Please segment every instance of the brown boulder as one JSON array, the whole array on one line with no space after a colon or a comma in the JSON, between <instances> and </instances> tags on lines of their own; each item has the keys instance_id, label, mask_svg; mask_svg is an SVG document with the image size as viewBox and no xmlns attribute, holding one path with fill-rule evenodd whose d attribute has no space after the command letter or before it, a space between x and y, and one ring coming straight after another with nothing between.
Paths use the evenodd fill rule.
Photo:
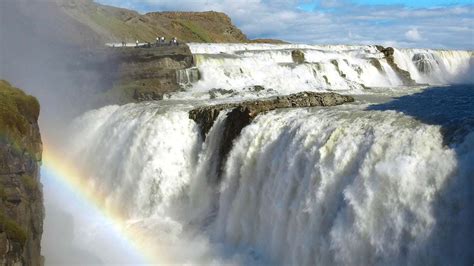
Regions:
<instances>
[{"instance_id":1,"label":"brown boulder","mask_svg":"<svg viewBox=\"0 0 474 266\"><path fill-rule=\"evenodd\" d=\"M305 62L305 55L303 51L299 50L293 50L291 54L293 62L297 64L301 64Z\"/></svg>"}]
</instances>

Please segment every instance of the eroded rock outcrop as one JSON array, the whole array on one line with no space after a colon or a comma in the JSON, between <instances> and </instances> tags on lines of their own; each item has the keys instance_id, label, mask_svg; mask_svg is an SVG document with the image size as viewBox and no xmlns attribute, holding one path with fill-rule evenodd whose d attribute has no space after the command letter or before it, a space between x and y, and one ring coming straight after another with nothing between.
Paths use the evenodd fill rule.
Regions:
<instances>
[{"instance_id":1,"label":"eroded rock outcrop","mask_svg":"<svg viewBox=\"0 0 474 266\"><path fill-rule=\"evenodd\" d=\"M98 78L102 79L102 91L95 100L99 102L99 106L111 104L123 104L127 103L154 100L161 100L165 94L181 90L180 83L182 72L192 68L193 64L193 57L187 45L182 44L178 46L165 46L146 48L104 48L91 53L84 61L84 63L75 66L71 71L81 73L88 69L97 69L97 72L102 73ZM198 72L196 78L200 78Z\"/></svg>"},{"instance_id":2,"label":"eroded rock outcrop","mask_svg":"<svg viewBox=\"0 0 474 266\"><path fill-rule=\"evenodd\" d=\"M40 246L43 229L44 210L43 203L42 187L39 177L40 165L42 153L42 145L37 121L39 114L39 103L34 97L24 94L21 90L14 88L8 83L0 80L0 265L43 265Z\"/></svg>"},{"instance_id":3,"label":"eroded rock outcrop","mask_svg":"<svg viewBox=\"0 0 474 266\"><path fill-rule=\"evenodd\" d=\"M199 126L204 139L222 110L230 110L227 114L224 122L224 126L221 143L217 151L219 160L217 164L218 178L221 176L222 166L228 153L232 148L233 142L240 134L243 128L250 124L259 114L273 110L283 108L296 108L322 106L333 106L355 101L353 97L332 93L300 92L286 96L280 96L272 98L234 103L221 104L201 107L194 109L189 112L189 117L195 121Z\"/></svg>"},{"instance_id":4,"label":"eroded rock outcrop","mask_svg":"<svg viewBox=\"0 0 474 266\"><path fill-rule=\"evenodd\" d=\"M417 85L417 81L413 80L409 72L400 68L395 62L394 55L395 50L391 47L384 47L376 44L376 48L382 53L383 53L387 62L390 66L393 69L405 86L410 86Z\"/></svg>"},{"instance_id":5,"label":"eroded rock outcrop","mask_svg":"<svg viewBox=\"0 0 474 266\"><path fill-rule=\"evenodd\" d=\"M191 119L197 122L201 129L201 132L204 137L208 132L222 110L230 110L234 109L241 110L247 110L249 115L253 119L260 113L283 108L296 108L322 106L334 106L349 102L353 102L354 98L350 96L342 95L335 93L300 92L298 93L285 96L279 96L271 98L232 103L221 104L201 107L191 110L189 114Z\"/></svg>"},{"instance_id":6,"label":"eroded rock outcrop","mask_svg":"<svg viewBox=\"0 0 474 266\"><path fill-rule=\"evenodd\" d=\"M305 55L303 51L299 50L293 50L292 53L291 52L293 62L297 64L301 64L305 62Z\"/></svg>"},{"instance_id":7,"label":"eroded rock outcrop","mask_svg":"<svg viewBox=\"0 0 474 266\"><path fill-rule=\"evenodd\" d=\"M137 49L133 48L127 49L120 49L116 50L120 66L118 70L119 86L126 90L133 90L133 99L137 101L154 100L160 100L165 93L173 92L179 90L179 85L177 79L177 71L189 68L193 65L193 58L189 49L185 44L178 47L163 47L147 49Z\"/></svg>"}]
</instances>

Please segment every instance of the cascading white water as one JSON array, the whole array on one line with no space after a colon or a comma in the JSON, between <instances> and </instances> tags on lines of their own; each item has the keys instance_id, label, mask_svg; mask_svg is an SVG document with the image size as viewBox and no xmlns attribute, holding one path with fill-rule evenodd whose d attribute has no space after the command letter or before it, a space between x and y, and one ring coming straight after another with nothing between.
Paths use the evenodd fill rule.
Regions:
<instances>
[{"instance_id":1,"label":"cascading white water","mask_svg":"<svg viewBox=\"0 0 474 266\"><path fill-rule=\"evenodd\" d=\"M470 203L469 196L459 198L454 194L440 195L452 179L456 179L465 185L472 184L472 166L462 165L463 169L471 172L458 173L459 163L453 150L443 147L442 138L438 127L425 125L401 114L390 112L368 112L341 109L337 110L320 110L316 111L298 110L281 113L272 113L258 118L255 123L244 129L228 159L221 191L219 214L216 223L216 236L222 241L242 247L252 247L282 265L402 265L464 264L472 260L472 254L466 247L473 238L465 235L471 229L458 227L464 220L472 222L472 217L449 216L451 206L465 206ZM458 234L455 241L447 237L433 240L438 232ZM472 132L464 146L472 148L474 136ZM466 160L474 159L472 149L462 156ZM454 249L458 251L458 257L442 256ZM448 202L443 208L439 202L444 200Z\"/></svg>"},{"instance_id":2,"label":"cascading white water","mask_svg":"<svg viewBox=\"0 0 474 266\"><path fill-rule=\"evenodd\" d=\"M246 97L255 93L251 87L256 86L262 86L267 89L256 96L264 95L287 94L305 90L310 91L339 91L352 94L358 94L371 93L364 87L394 87L403 85L403 81L375 46L343 46L278 45L260 44L190 44L190 48L195 56L195 62L201 74L201 80L195 83L189 93L183 96L194 97L213 89L233 90L240 95ZM473 70L472 65L473 52L469 51L447 51L412 49L395 49L394 61L402 69L408 71L413 79L420 84L431 84L472 83ZM291 52L296 49L301 49L305 54L306 64L294 64L292 59Z\"/></svg>"},{"instance_id":3,"label":"cascading white water","mask_svg":"<svg viewBox=\"0 0 474 266\"><path fill-rule=\"evenodd\" d=\"M176 257L175 263L234 263L238 264L267 263L287 265L348 265L395 264L423 265L443 262L456 264L470 261L468 229L473 215L449 212L453 205L462 210L471 204L469 191L459 195L459 189L472 183L473 166L468 163L474 159L474 134L470 134L457 150L444 146L439 126L426 125L402 114L391 111L365 111L363 106L354 106L278 111L259 116L254 123L244 129L234 146L225 165L221 183L216 183L217 148L221 140L225 113L221 114L202 144L197 126L188 116L189 107L158 104L131 104L122 107L112 106L89 112L77 120L69 133L73 144L69 149L78 166L89 170L91 185L106 194L108 206L120 206L131 221L144 226L160 243L160 248ZM460 183L451 191L447 191L453 179ZM453 250L457 252L456 261L453 256L441 256ZM451 232L449 238L437 236L441 233ZM431 251L442 257L432 256Z\"/></svg>"},{"instance_id":4,"label":"cascading white water","mask_svg":"<svg viewBox=\"0 0 474 266\"><path fill-rule=\"evenodd\" d=\"M84 177L88 177L89 188L94 194L107 195L104 204L107 210L120 210L122 218L127 220L131 230L143 232L147 246L151 244L164 259L158 263L169 264L204 264L208 265L243 264L246 259L237 254L224 257L217 255L218 246L211 244L201 231L214 215L217 200L216 187L210 186L208 176L216 173L215 150L220 140L221 128L220 124L224 114L216 121L216 127L212 129L206 142L202 143L197 126L188 116L189 105L172 104L173 107L150 103L151 104L131 104L123 106L110 106L89 112L77 119L65 134L68 138L64 156L83 172Z\"/></svg>"},{"instance_id":5,"label":"cascading white water","mask_svg":"<svg viewBox=\"0 0 474 266\"><path fill-rule=\"evenodd\" d=\"M191 49L195 55L196 64L201 73L201 80L193 86L192 91L207 91L214 88L219 88L241 92L249 87L258 85L270 90L268 94L287 94L305 90L316 91L332 90L356 93L361 93L364 87L359 84L374 86L380 84L399 85L400 81L384 61L380 60L380 64L388 70L388 74L384 75L369 61L381 59L381 54L373 47L342 47L334 50L305 46L290 45L276 46L239 45L217 45L214 51L209 51L207 45L191 44ZM292 48L305 48L305 58L308 63L297 65L293 63L291 55Z\"/></svg>"},{"instance_id":6,"label":"cascading white water","mask_svg":"<svg viewBox=\"0 0 474 266\"><path fill-rule=\"evenodd\" d=\"M396 49L394 55L397 65L410 73L412 78L419 83L429 84L433 85L469 83L470 84L474 83L473 74L474 76L473 55L473 51L458 51L440 50L418 49Z\"/></svg>"},{"instance_id":7,"label":"cascading white water","mask_svg":"<svg viewBox=\"0 0 474 266\"><path fill-rule=\"evenodd\" d=\"M168 214L174 211L173 207L180 202L179 194L190 182L192 171L196 166L198 158L197 153L200 144L196 125L188 119L186 111L174 111L147 105L140 106L129 105L121 107L113 106L90 112L79 118L70 131L71 138L81 140L67 150L79 158L73 158L78 164L94 170L91 174L100 178L100 182L92 178L94 189L108 195L106 205L118 204L109 208L115 208L119 207L124 211L126 216L132 218ZM101 159L95 160L98 155ZM84 142L91 145L83 145Z\"/></svg>"},{"instance_id":8,"label":"cascading white water","mask_svg":"<svg viewBox=\"0 0 474 266\"><path fill-rule=\"evenodd\" d=\"M403 104L422 103L416 99L404 102L397 110L405 111L413 117L385 109L369 108L379 98L367 95L354 104L337 107L273 111L259 116L236 139L221 171L217 169L226 113L222 111L203 143L197 123L189 119L188 111L195 105L207 105L209 101L166 100L158 102L111 106L89 112L75 120L67 135L66 156L84 171L93 190L107 196L104 203L110 209L120 209L132 227L138 227L151 237L156 249L167 254L171 259L161 263L198 264L354 265L421 265L468 264L474 260L471 244L474 240L470 232L474 222L473 206L474 134L468 125L458 132L460 137L448 139L463 140L447 146L443 123L437 124ZM193 69L179 77L188 90L170 97L177 98L225 96L231 100L264 95L279 95L304 90L319 91L332 90L358 94L376 92L389 97L390 89L367 89L363 86L388 87L402 95L407 93L398 74L374 46L346 46L191 44L199 73ZM472 52L395 49L394 62L419 83L462 83L471 70ZM473 117L469 110L469 85L449 106L459 104L461 109L455 108L467 121ZM291 53L295 49L304 50L307 63L297 65L292 62ZM427 102L440 104L439 118L446 109L439 102L454 98L435 96Z\"/></svg>"}]
</instances>

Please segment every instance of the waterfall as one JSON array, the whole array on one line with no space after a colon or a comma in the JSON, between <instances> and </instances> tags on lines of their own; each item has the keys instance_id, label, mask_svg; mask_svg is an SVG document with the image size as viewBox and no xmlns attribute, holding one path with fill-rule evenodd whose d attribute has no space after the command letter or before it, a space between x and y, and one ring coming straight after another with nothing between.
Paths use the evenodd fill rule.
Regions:
<instances>
[{"instance_id":1,"label":"waterfall","mask_svg":"<svg viewBox=\"0 0 474 266\"><path fill-rule=\"evenodd\" d=\"M158 254L163 254L163 264L194 264L219 265L246 264L246 259L235 253L226 257L218 255L219 246L211 243L208 237L203 234L216 215L217 189L213 184L211 178L217 172L215 163L217 154L214 152L219 144L225 112L219 117L210 131L207 140L203 142L196 124L188 118L189 105L150 103L145 104L132 104L121 106L110 106L88 112L76 119L66 134L67 142L64 148L64 157L75 164L82 173L94 194L106 195L103 204L109 210L120 210L122 218L129 224L131 232L141 232L142 241L157 250ZM81 226L90 227L94 230L92 225L87 224ZM94 242L91 238L83 242Z\"/></svg>"},{"instance_id":2,"label":"waterfall","mask_svg":"<svg viewBox=\"0 0 474 266\"><path fill-rule=\"evenodd\" d=\"M472 202L472 188L463 190L462 186L472 184L472 166L468 163L458 162L454 151L443 146L439 128L425 125L401 114L390 112L367 112L348 110L320 110L313 112L306 110L298 110L261 116L250 126L244 130L229 157L221 190L219 213L216 222L216 237L222 241L241 247L252 247L282 265L401 265L466 264L474 258L467 247L472 239L469 226L461 228L462 224L472 225L472 215L459 214L460 208L468 208ZM465 191L463 195L443 194L443 190L454 180L459 183L458 190ZM461 160L472 160L474 154L472 149L474 133L462 146L471 149L463 155ZM457 214L453 215L453 206L457 206Z\"/></svg>"},{"instance_id":3,"label":"waterfall","mask_svg":"<svg viewBox=\"0 0 474 266\"><path fill-rule=\"evenodd\" d=\"M188 118L189 105L163 101L159 103L148 103L111 106L89 112L76 120L68 133L70 142L68 155L83 169L87 169L91 187L108 195L105 205L122 209L126 218L144 227L160 243L159 248L177 259L172 263L259 264L266 263L286 265L371 265L400 264L417 265L454 263L459 265L473 260L470 250L472 218L472 179L474 152L474 133L469 134L457 147L445 147L439 126L424 124L408 116L392 111L365 111L364 106L352 105L337 107L273 111L259 117L241 132L225 162L222 181L218 183L216 164L226 113L222 112L203 142L196 124Z\"/></svg>"},{"instance_id":4,"label":"waterfall","mask_svg":"<svg viewBox=\"0 0 474 266\"><path fill-rule=\"evenodd\" d=\"M190 68L182 70L177 70L177 81L180 86L183 87L191 86L191 85L196 82L200 80L200 75L199 70L195 67L191 68Z\"/></svg>"},{"instance_id":5,"label":"waterfall","mask_svg":"<svg viewBox=\"0 0 474 266\"><path fill-rule=\"evenodd\" d=\"M397 49L394 54L396 63L403 69L409 71L413 79L420 83L435 85L467 83L474 84L473 51L457 51L439 50L417 49Z\"/></svg>"},{"instance_id":6,"label":"waterfall","mask_svg":"<svg viewBox=\"0 0 474 266\"><path fill-rule=\"evenodd\" d=\"M394 49L393 54L384 54L375 46L334 46L235 44L190 44L197 67L176 73L183 90L161 101L112 106L90 111L77 118L65 132L64 157L78 168L92 191L104 196L102 204L107 209L120 211L120 218L139 232L145 232L147 245L170 258L160 264L262 265L469 265L473 260L474 192L474 117L472 105L472 86L451 86L426 90L416 87L421 95L415 96L404 84L403 78L415 80L419 84L472 83L472 52L417 49ZM213 103L306 91L335 91L348 94L357 94L355 103L327 108L282 109L259 114L231 143L225 140L227 112L223 110L204 139L201 128L189 117L189 111L196 107ZM303 63L293 63L292 53L297 48L306 55ZM401 97L386 103L394 94ZM231 151L220 152L223 145Z\"/></svg>"},{"instance_id":7,"label":"waterfall","mask_svg":"<svg viewBox=\"0 0 474 266\"><path fill-rule=\"evenodd\" d=\"M200 80L195 82L186 96L191 97L217 89L235 92L223 96L231 96L253 97L265 95L287 94L302 91L336 91L352 94L366 94L372 92L366 87L400 87L403 82L384 56L375 46L347 46L343 45L331 46L250 44L190 44L190 48L195 58L195 62L200 74ZM473 69L472 70L473 55L472 51L449 51L421 49L395 49L394 61L400 69L408 71L409 75L419 84L435 84L472 83ZM302 64L294 64L290 53L296 48L304 52L306 61ZM264 91L255 92L254 86L264 87Z\"/></svg>"},{"instance_id":8,"label":"waterfall","mask_svg":"<svg viewBox=\"0 0 474 266\"><path fill-rule=\"evenodd\" d=\"M106 203L111 208L119 208L123 210L125 216L132 219L173 213L182 202L181 193L189 184L198 160L197 151L200 147L198 132L195 124L187 118L187 112L158 107L152 104L144 105L127 105L122 107L112 106L89 112L77 120L70 131L71 138L79 140L67 150L73 155L72 159L83 169L91 169L90 176L101 177L96 179L92 178L94 189L99 191L109 196Z\"/></svg>"}]
</instances>

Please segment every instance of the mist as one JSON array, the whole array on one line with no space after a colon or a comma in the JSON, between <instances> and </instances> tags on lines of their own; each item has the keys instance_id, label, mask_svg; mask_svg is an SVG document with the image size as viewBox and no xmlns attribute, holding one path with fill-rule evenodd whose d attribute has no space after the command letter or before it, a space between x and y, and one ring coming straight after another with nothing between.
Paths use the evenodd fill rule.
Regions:
<instances>
[{"instance_id":1,"label":"mist","mask_svg":"<svg viewBox=\"0 0 474 266\"><path fill-rule=\"evenodd\" d=\"M104 49L99 41L100 37L61 11L61 5L68 5L74 1L48 0L7 0L0 2L0 79L5 79L13 85L38 98L41 105L40 127L45 150L52 149L64 156L68 151L67 144L84 142L84 136L79 135L74 138L69 130L71 123L85 111L102 106L96 100L96 96L105 90L112 82L110 69L114 67L113 58ZM120 232L114 231L113 221L108 218L93 204L84 200L83 195L78 194L77 189L64 182L47 164L43 164L41 174L44 196L45 214L44 229L42 241L42 253L45 257L45 265L86 265L135 264L144 264L142 254L123 237ZM184 259L192 258L196 261L212 262L213 255L212 249L206 239L196 239L192 237L179 240L171 239L164 233L153 237L150 241L155 244L164 241L163 245L157 250L164 250L178 259L185 253ZM189 245L191 239L197 244ZM68 162L77 165L77 160ZM81 165L85 170L89 166Z\"/></svg>"},{"instance_id":2,"label":"mist","mask_svg":"<svg viewBox=\"0 0 474 266\"><path fill-rule=\"evenodd\" d=\"M48 145L55 145L66 137L61 134L73 118L96 105L93 96L105 88L104 74L108 69L90 66L95 57L93 52L100 47L92 33L61 11L60 6L67 4L71 1L39 0L1 0L0 8L0 78L8 81L13 85L38 98L41 106L40 125L44 149L48 149ZM42 182L44 186L46 217L44 223L44 230L42 248L46 261L46 265L57 264L83 263L100 264L103 260L92 252L83 248L85 242L80 242L78 236L81 232L78 227L84 230L83 225L85 217L95 217L92 212L78 212L84 210L72 204L74 197L69 194L59 193L65 189L61 184L56 184L51 173L42 170ZM103 239L91 247L107 246L116 247L109 242L114 240Z\"/></svg>"},{"instance_id":3,"label":"mist","mask_svg":"<svg viewBox=\"0 0 474 266\"><path fill-rule=\"evenodd\" d=\"M41 124L43 136L60 129L62 124L92 106L93 95L102 90L104 86L104 76L100 68L92 67L90 63L95 48L100 47L100 43L95 42L93 34L86 28L69 17L60 10L60 5L64 5L71 1L39 0L2 0L0 4L0 78L7 80L15 86L20 88L39 99L41 106Z\"/></svg>"}]
</instances>

